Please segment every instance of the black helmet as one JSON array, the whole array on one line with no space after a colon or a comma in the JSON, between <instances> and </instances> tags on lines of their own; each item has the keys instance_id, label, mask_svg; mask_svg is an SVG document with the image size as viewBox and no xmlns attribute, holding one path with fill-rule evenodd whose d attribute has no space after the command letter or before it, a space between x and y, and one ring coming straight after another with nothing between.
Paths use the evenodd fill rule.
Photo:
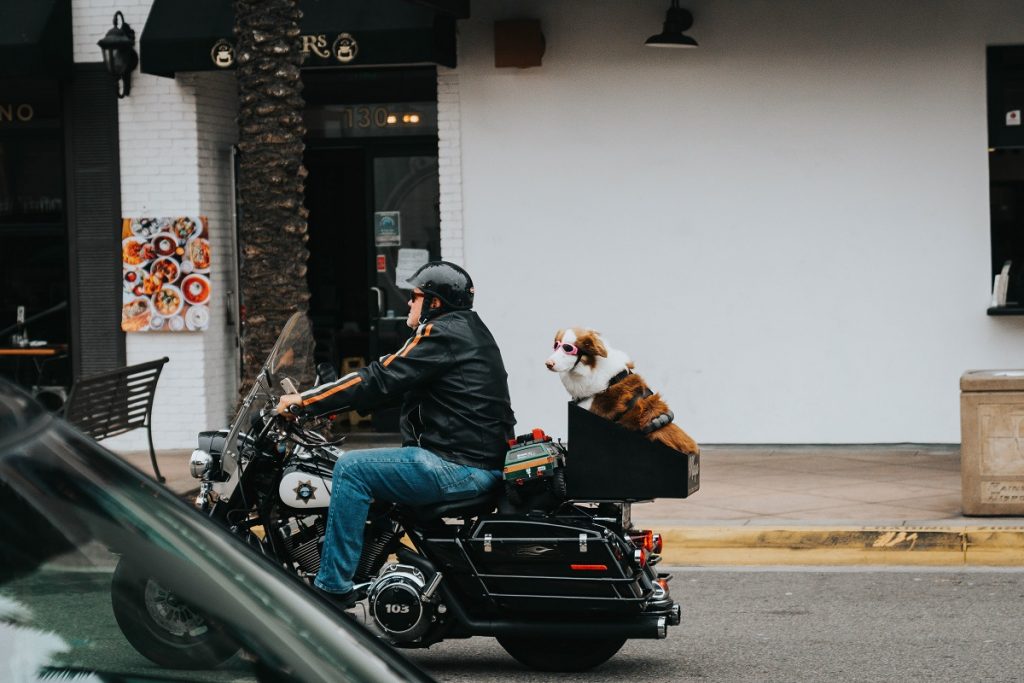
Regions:
<instances>
[{"instance_id":1,"label":"black helmet","mask_svg":"<svg viewBox=\"0 0 1024 683\"><path fill-rule=\"evenodd\" d=\"M425 293L438 298L442 303L444 308L450 310L468 309L472 308L474 297L474 288L472 280L467 272L459 266L445 261L432 261L423 265L406 281L414 288L419 288Z\"/></svg>"}]
</instances>

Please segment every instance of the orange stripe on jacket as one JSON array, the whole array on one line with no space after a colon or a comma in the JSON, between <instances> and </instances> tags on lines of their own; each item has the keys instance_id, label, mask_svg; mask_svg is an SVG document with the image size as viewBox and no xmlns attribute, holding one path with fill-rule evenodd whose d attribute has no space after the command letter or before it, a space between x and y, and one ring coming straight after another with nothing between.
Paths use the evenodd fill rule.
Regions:
<instances>
[{"instance_id":1,"label":"orange stripe on jacket","mask_svg":"<svg viewBox=\"0 0 1024 683\"><path fill-rule=\"evenodd\" d=\"M417 345L421 338L428 337L432 329L432 324L428 324L421 335L416 335L411 344L409 344L402 350L399 353L393 354L384 361L382 365L386 368L395 358L407 356L410 351Z\"/></svg>"},{"instance_id":2,"label":"orange stripe on jacket","mask_svg":"<svg viewBox=\"0 0 1024 683\"><path fill-rule=\"evenodd\" d=\"M303 400L302 405L307 406L323 399L336 393L344 390L362 381L362 377L356 377L350 380L321 394Z\"/></svg>"},{"instance_id":3,"label":"orange stripe on jacket","mask_svg":"<svg viewBox=\"0 0 1024 683\"><path fill-rule=\"evenodd\" d=\"M387 367L398 355L402 351L413 341L413 337L409 339L407 339L402 348L388 356L382 363L383 367Z\"/></svg>"}]
</instances>

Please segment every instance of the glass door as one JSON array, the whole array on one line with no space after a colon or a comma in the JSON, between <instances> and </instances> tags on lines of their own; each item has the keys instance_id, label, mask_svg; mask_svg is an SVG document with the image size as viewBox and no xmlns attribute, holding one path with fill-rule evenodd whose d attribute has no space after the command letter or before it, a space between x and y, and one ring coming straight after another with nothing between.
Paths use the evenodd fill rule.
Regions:
<instances>
[{"instance_id":1,"label":"glass door","mask_svg":"<svg viewBox=\"0 0 1024 683\"><path fill-rule=\"evenodd\" d=\"M373 161L373 208L371 220L373 264L370 304L371 310L371 357L378 357L398 348L412 331L407 327L409 288L405 281L424 262L440 259L440 231L438 158L435 154L378 156Z\"/></svg>"}]
</instances>

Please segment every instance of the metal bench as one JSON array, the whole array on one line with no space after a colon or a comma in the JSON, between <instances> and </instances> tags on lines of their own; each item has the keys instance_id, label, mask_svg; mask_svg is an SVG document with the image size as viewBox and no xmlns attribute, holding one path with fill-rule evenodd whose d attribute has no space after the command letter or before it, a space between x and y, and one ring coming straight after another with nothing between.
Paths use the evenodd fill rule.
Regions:
<instances>
[{"instance_id":1,"label":"metal bench","mask_svg":"<svg viewBox=\"0 0 1024 683\"><path fill-rule=\"evenodd\" d=\"M156 386L163 367L168 361L168 357L82 378L74 382L62 413L64 419L85 434L98 441L144 427L147 432L151 461L156 479L163 484L165 480L159 470L153 445L151 426L152 409Z\"/></svg>"}]
</instances>

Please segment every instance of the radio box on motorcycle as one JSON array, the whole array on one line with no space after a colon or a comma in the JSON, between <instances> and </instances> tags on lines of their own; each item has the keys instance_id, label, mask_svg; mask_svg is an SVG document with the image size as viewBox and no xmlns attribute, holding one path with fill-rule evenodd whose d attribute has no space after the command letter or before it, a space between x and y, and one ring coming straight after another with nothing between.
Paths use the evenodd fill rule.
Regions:
<instances>
[{"instance_id":1,"label":"radio box on motorcycle","mask_svg":"<svg viewBox=\"0 0 1024 683\"><path fill-rule=\"evenodd\" d=\"M616 423L594 414L570 402L568 406L568 452L565 470L568 498L576 500L603 500L634 501L658 498L685 498L699 490L699 454L681 452L647 438L639 432L629 430Z\"/></svg>"},{"instance_id":2,"label":"radio box on motorcycle","mask_svg":"<svg viewBox=\"0 0 1024 683\"><path fill-rule=\"evenodd\" d=\"M506 455L503 471L506 495L502 505L503 511L526 511L532 509L552 509L566 499L565 480L565 447L557 444L540 429L534 429L531 433L518 436L509 442L510 448Z\"/></svg>"},{"instance_id":3,"label":"radio box on motorcycle","mask_svg":"<svg viewBox=\"0 0 1024 683\"><path fill-rule=\"evenodd\" d=\"M503 478L509 484L521 486L533 480L554 476L557 470L564 466L564 447L555 443L539 429L534 429L531 434L522 435L509 442L510 448L506 455L503 471Z\"/></svg>"}]
</instances>

